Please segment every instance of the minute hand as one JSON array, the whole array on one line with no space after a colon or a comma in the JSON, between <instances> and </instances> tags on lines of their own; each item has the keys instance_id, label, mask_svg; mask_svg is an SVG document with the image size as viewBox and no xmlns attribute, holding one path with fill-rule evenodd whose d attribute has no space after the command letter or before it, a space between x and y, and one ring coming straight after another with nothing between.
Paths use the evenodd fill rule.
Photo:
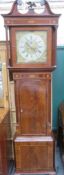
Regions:
<instances>
[{"instance_id":1,"label":"minute hand","mask_svg":"<svg viewBox=\"0 0 64 175\"><path fill-rule=\"evenodd\" d=\"M35 52L36 51L36 47L35 47L31 44L27 43L27 47Z\"/></svg>"}]
</instances>

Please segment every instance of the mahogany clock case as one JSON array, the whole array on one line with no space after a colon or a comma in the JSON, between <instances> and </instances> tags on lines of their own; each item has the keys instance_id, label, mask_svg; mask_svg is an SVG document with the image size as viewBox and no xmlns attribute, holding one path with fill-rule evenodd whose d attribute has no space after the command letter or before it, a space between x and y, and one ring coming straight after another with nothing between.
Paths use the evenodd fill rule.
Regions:
<instances>
[{"instance_id":1,"label":"mahogany clock case","mask_svg":"<svg viewBox=\"0 0 64 175\"><path fill-rule=\"evenodd\" d=\"M18 12L17 5L17 1L15 1L12 8L11 12L8 14L3 15L6 29L7 47L7 67L9 70L9 74L10 76L12 72L12 77L14 81L15 87L15 97L17 126L16 127L16 131L14 139L14 153L16 169L16 173L20 172L21 173L28 173L51 174L55 175L55 144L54 139L52 136L52 125L51 127L52 119L52 100L51 96L52 88L52 83L51 85L52 79L51 72L53 71L56 66L56 42L58 21L59 15L53 14L46 0L45 3L45 8L44 12L40 14L36 14L33 9L26 13L28 14L21 14ZM10 37L10 56L9 58L8 37L8 33ZM36 46L35 37L37 41L38 41ZM39 42L40 40L40 44L39 46ZM28 38L26 37L29 36ZM23 46L22 44L23 41ZM45 55L44 53L45 50Z\"/></svg>"}]
</instances>

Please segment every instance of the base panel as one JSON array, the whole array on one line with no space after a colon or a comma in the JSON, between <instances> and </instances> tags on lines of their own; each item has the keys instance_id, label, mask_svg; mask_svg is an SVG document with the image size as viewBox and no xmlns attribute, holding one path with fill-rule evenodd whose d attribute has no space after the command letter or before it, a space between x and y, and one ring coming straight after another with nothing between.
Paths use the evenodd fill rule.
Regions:
<instances>
[{"instance_id":1,"label":"base panel","mask_svg":"<svg viewBox=\"0 0 64 175\"><path fill-rule=\"evenodd\" d=\"M21 173L25 174L27 173L32 174L30 173L35 174L44 174L49 172L50 175L52 171L53 172L54 172L55 169L54 164L54 142L52 137L44 137L38 136L40 137L35 137L31 136L33 137L16 137L15 141L14 139L15 152L15 156L16 170L16 174L17 172L21 174ZM55 175L54 174L54 173L51 174Z\"/></svg>"}]
</instances>

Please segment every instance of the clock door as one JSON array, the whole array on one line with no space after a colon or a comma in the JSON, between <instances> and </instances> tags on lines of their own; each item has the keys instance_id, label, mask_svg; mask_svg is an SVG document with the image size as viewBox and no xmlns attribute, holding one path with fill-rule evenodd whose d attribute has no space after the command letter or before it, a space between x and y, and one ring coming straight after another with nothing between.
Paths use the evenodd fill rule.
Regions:
<instances>
[{"instance_id":1,"label":"clock door","mask_svg":"<svg viewBox=\"0 0 64 175\"><path fill-rule=\"evenodd\" d=\"M41 78L37 76L39 75L32 74L33 75L29 75L18 80L16 80L16 86L17 92L16 96L18 97L17 100L18 105L17 107L18 113L19 115L16 116L19 116L20 115L19 120L20 127L21 133L22 134L29 135L33 134L44 135L47 133L47 124L48 108L49 102L47 101L49 101L47 93L49 88L49 84L47 80L46 82L46 78L41 77Z\"/></svg>"}]
</instances>

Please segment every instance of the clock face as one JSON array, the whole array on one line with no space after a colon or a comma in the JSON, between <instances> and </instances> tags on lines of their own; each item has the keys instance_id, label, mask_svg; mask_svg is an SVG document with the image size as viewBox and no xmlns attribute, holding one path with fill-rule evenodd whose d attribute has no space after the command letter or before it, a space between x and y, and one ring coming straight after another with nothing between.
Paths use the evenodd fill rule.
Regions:
<instances>
[{"instance_id":1,"label":"clock face","mask_svg":"<svg viewBox=\"0 0 64 175\"><path fill-rule=\"evenodd\" d=\"M47 31L25 31L27 32L23 31L25 32L21 31L17 31L16 34L16 50L17 54L16 52L17 58L17 63L35 63L44 62L44 64L47 60Z\"/></svg>"}]
</instances>

